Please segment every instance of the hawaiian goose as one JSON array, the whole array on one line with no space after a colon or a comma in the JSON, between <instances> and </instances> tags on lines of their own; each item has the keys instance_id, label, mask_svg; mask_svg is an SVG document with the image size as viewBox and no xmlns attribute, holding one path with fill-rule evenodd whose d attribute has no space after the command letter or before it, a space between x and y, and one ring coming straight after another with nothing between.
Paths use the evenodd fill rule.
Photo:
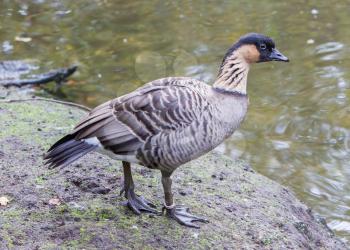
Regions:
<instances>
[{"instance_id":1,"label":"hawaiian goose","mask_svg":"<svg viewBox=\"0 0 350 250\"><path fill-rule=\"evenodd\" d=\"M136 214L143 212L158 213L154 206L142 197L135 195L130 163L136 163L152 169L160 169L162 176L162 183L165 197L164 206L167 215L184 225L192 227L199 227L192 222L208 222L204 219L190 214L188 209L174 204L171 188L172 183L171 176L177 167L208 152L221 143L237 129L247 113L248 99L246 91L248 71L252 63L272 61L290 61L277 50L272 39L261 34L251 33L240 38L227 52L220 67L219 74L213 86L191 78L179 77L171 77L153 81L128 94L109 101L93 109L86 118L77 125L73 131L54 144L49 150L45 158L50 167L66 166L86 154L95 150L107 154L113 158L122 161L124 174L124 186L120 194L124 193L129 208Z\"/></svg>"}]
</instances>

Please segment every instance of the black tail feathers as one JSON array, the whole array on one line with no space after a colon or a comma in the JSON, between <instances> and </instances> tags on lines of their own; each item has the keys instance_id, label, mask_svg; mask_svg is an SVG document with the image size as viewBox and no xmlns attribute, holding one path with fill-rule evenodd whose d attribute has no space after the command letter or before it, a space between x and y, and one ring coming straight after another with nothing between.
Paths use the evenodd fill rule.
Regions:
<instances>
[{"instance_id":1,"label":"black tail feathers","mask_svg":"<svg viewBox=\"0 0 350 250\"><path fill-rule=\"evenodd\" d=\"M68 165L86 154L96 149L97 146L88 143L82 140L76 140L74 134L68 134L55 143L48 151L46 155L44 156L44 160L46 160L45 164L49 166L49 168L64 167Z\"/></svg>"}]
</instances>

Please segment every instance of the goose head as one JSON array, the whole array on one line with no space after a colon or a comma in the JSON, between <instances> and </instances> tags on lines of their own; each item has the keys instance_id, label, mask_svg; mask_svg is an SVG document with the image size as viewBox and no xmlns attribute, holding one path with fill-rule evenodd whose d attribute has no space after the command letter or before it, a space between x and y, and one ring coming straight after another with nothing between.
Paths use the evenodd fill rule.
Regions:
<instances>
[{"instance_id":1,"label":"goose head","mask_svg":"<svg viewBox=\"0 0 350 250\"><path fill-rule=\"evenodd\" d=\"M218 76L214 84L214 88L226 91L237 92L242 94L246 94L246 89L248 73L251 64L264 62L275 61L287 62L290 60L276 49L274 41L271 38L261 34L255 33L249 33L239 38L237 42L232 45L225 55L219 70Z\"/></svg>"},{"instance_id":2,"label":"goose head","mask_svg":"<svg viewBox=\"0 0 350 250\"><path fill-rule=\"evenodd\" d=\"M248 63L259 63L263 62L276 61L289 62L289 59L276 49L275 43L271 38L261 34L255 33L248 33L240 38L228 51L224 59L228 59L234 54L244 59Z\"/></svg>"}]
</instances>

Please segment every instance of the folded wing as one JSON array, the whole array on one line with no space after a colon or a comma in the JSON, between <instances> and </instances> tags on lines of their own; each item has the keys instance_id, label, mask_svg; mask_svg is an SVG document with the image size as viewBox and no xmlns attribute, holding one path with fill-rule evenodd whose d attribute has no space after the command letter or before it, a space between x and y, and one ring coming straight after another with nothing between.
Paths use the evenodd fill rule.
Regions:
<instances>
[{"instance_id":1,"label":"folded wing","mask_svg":"<svg viewBox=\"0 0 350 250\"><path fill-rule=\"evenodd\" d=\"M80 122L70 134L64 137L52 146L46 156L47 161L52 167L65 166L69 164L92 150L101 149L113 152L117 159L140 163L143 164L137 158L138 150L142 150L145 143L150 138L158 134L181 130L187 127L200 116L200 110L205 108L205 102L202 96L196 90L193 86L193 82L186 78L167 78L152 82L131 93L105 103L93 109L85 119Z\"/></svg>"}]
</instances>

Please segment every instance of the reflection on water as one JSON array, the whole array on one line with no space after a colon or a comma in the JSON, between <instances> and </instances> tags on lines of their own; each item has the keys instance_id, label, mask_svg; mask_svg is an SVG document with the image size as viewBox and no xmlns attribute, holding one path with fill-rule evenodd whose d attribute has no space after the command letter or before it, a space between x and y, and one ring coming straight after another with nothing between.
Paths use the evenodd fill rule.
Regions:
<instances>
[{"instance_id":1,"label":"reflection on water","mask_svg":"<svg viewBox=\"0 0 350 250\"><path fill-rule=\"evenodd\" d=\"M20 59L36 59L42 62L40 66L48 69L71 64L78 64L81 68L70 83L55 94L59 97L93 106L110 98L129 92L149 80L170 75L182 75L191 76L209 82L213 82L223 55L232 42L242 34L253 31L264 33L274 37L280 50L292 60L288 65L275 63L254 65L249 78L250 110L240 131L217 149L231 156L246 159L255 169L271 178L292 188L302 200L327 219L329 225L342 237L350 239L350 160L350 118L349 91L350 71L350 1L303 1L299 0L285 1L224 1L220 2L182 1L123 1L95 0L91 1L45 0L19 1L3 0L0 5L0 42L1 60ZM39 93L44 94L51 90L48 86L45 90L38 89Z\"/></svg>"}]
</instances>

